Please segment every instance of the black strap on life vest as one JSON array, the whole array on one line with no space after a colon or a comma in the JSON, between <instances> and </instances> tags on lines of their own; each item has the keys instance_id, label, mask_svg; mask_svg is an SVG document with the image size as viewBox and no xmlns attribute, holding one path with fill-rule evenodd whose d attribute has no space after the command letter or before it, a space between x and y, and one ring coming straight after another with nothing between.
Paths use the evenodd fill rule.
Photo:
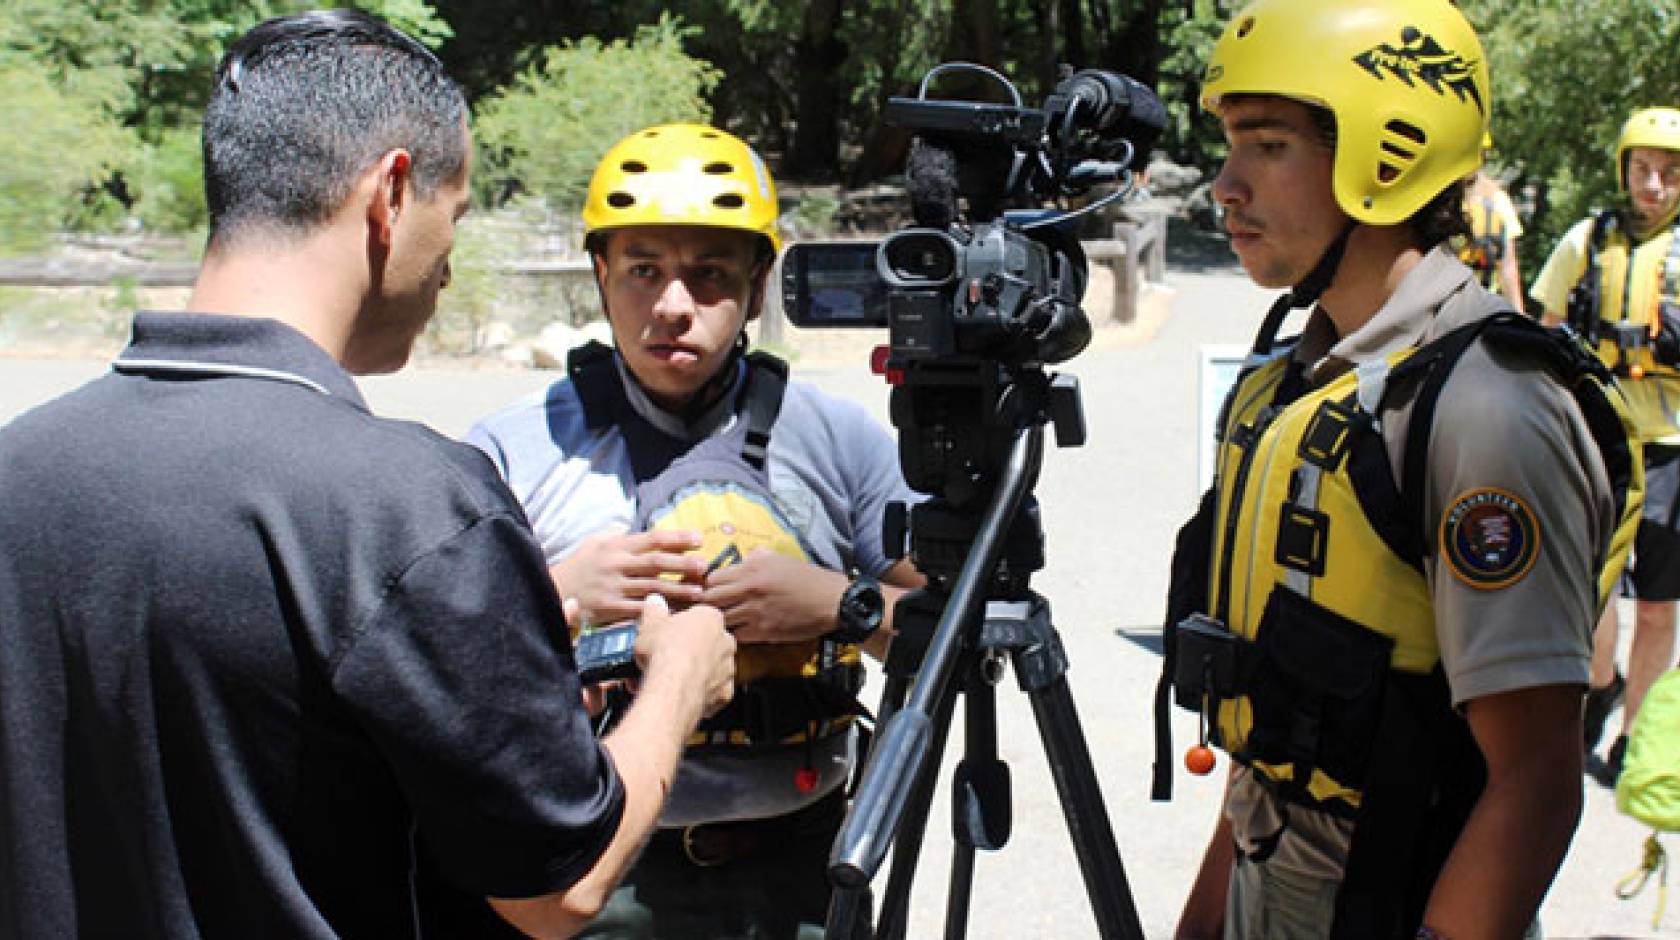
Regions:
<instances>
[{"instance_id":1,"label":"black strap on life vest","mask_svg":"<svg viewBox=\"0 0 1680 940\"><path fill-rule=\"evenodd\" d=\"M1604 460L1612 483L1622 493L1631 477L1632 449L1618 417L1603 399L1601 386L1611 383L1611 374L1594 353L1567 332L1545 329L1529 318L1509 310L1458 328L1422 347L1392 372L1380 411L1388 407L1399 390L1415 379L1417 391L1403 451L1399 509L1405 529L1425 535L1418 546L1417 562L1405 554L1401 556L1416 565L1432 554L1436 547L1423 511L1430 437L1439 396L1460 356L1479 338L1495 348L1509 351L1537 362L1552 372L1573 393ZM1600 384L1582 383L1580 378L1591 375Z\"/></svg>"},{"instance_id":2,"label":"black strap on life vest","mask_svg":"<svg viewBox=\"0 0 1680 940\"><path fill-rule=\"evenodd\" d=\"M595 340L570 350L566 369L583 408L587 426L596 431L616 425L625 436L635 479L641 483L658 475L670 462L693 446L694 442L677 440L653 427L629 404L615 360L614 349ZM778 417L788 384L788 366L782 359L763 351L747 352L748 371L737 405L746 429L741 455L755 470L765 468L772 429Z\"/></svg>"},{"instance_id":3,"label":"black strap on life vest","mask_svg":"<svg viewBox=\"0 0 1680 940\"><path fill-rule=\"evenodd\" d=\"M1439 666L1425 677L1392 672L1378 737L1382 741L1361 787L1362 798L1337 903L1332 938L1411 937L1418 926L1435 881L1485 784L1486 766L1466 722L1452 709L1445 674ZM1429 436L1440 393L1460 355L1479 338L1491 348L1518 355L1551 371L1572 393L1602 457L1613 491L1623 500L1632 477L1635 445L1602 391L1612 378L1600 360L1571 333L1543 329L1530 318L1508 311L1459 328L1419 350L1391 375L1390 392L1421 372L1403 457L1400 513L1409 529L1427 537L1422 511ZM1425 557L1436 549L1434 540L1424 537L1419 547Z\"/></svg>"},{"instance_id":4,"label":"black strap on life vest","mask_svg":"<svg viewBox=\"0 0 1680 940\"><path fill-rule=\"evenodd\" d=\"M1438 668L1427 677L1389 672L1392 694L1385 697L1377 739L1383 741L1361 786L1362 797L1332 937L1409 937L1416 928L1435 879L1483 786L1486 768L1467 726L1452 708L1444 673ZM1422 513L1430 434L1441 391L1462 354L1477 340L1545 366L1572 392L1600 452L1615 493L1624 498L1637 457L1620 418L1603 393L1612 378L1597 357L1570 332L1546 330L1528 318L1507 310L1450 332L1417 350L1391 372L1377 414L1393 409L1403 394L1415 393L1398 484L1375 427L1359 432L1362 440L1348 452L1348 471L1368 519L1396 554L1421 570L1423 559L1436 548ZM1196 514L1179 534L1164 632L1163 677L1156 694L1156 755L1151 794L1153 799L1170 799L1173 762L1166 712L1177 670L1177 624L1190 614L1207 611L1206 587L1218 487L1205 494Z\"/></svg>"},{"instance_id":5,"label":"black strap on life vest","mask_svg":"<svg viewBox=\"0 0 1680 940\"><path fill-rule=\"evenodd\" d=\"M1151 780L1151 800L1166 801L1171 800L1174 763L1170 722L1171 693L1178 657L1177 644L1178 624L1192 614L1208 611L1212 550L1218 534L1214 530L1220 484L1217 478L1200 499L1196 513L1179 529L1172 558L1167 607L1162 629L1162 672L1155 689L1154 718L1156 747ZM1275 303L1262 323L1251 351L1251 362L1275 355L1280 346L1276 337L1287 314L1294 308L1288 294ZM1267 411L1275 413L1310 389L1303 366L1290 362L1274 393ZM1222 441L1233 400L1255 365L1244 367L1222 404L1215 430L1216 438ZM1253 446L1259 435L1256 429L1253 440L1241 446Z\"/></svg>"},{"instance_id":6,"label":"black strap on life vest","mask_svg":"<svg viewBox=\"0 0 1680 940\"><path fill-rule=\"evenodd\" d=\"M788 366L784 361L764 351L752 351L747 357L749 367L744 394L743 418L746 424L746 438L743 447L743 458L756 469L763 469L766 464L771 430L778 417L787 386Z\"/></svg>"},{"instance_id":7,"label":"black strap on life vest","mask_svg":"<svg viewBox=\"0 0 1680 940\"><path fill-rule=\"evenodd\" d=\"M1504 256L1506 241L1503 220L1495 213L1494 200L1490 197L1484 197L1480 200L1483 216L1483 231L1472 233L1472 243L1474 247L1473 266L1481 275L1484 286L1490 286L1494 281L1494 274Z\"/></svg>"},{"instance_id":8,"label":"black strap on life vest","mask_svg":"<svg viewBox=\"0 0 1680 940\"><path fill-rule=\"evenodd\" d=\"M1452 710L1444 672L1438 667L1426 676L1390 672L1378 734L1384 745L1374 749L1335 906L1330 936L1334 940L1364 940L1368 938L1409 938L1415 936L1434 883L1485 784L1485 763L1465 721Z\"/></svg>"},{"instance_id":9,"label":"black strap on life vest","mask_svg":"<svg viewBox=\"0 0 1680 940\"><path fill-rule=\"evenodd\" d=\"M1614 210L1606 210L1594 218L1588 240L1588 255L1581 277L1570 291L1567 303L1566 322L1586 339L1589 344L1596 347L1601 335L1601 298L1602 274L1599 257L1610 235L1622 226L1620 214ZM1633 261L1629 253L1629 265Z\"/></svg>"}]
</instances>

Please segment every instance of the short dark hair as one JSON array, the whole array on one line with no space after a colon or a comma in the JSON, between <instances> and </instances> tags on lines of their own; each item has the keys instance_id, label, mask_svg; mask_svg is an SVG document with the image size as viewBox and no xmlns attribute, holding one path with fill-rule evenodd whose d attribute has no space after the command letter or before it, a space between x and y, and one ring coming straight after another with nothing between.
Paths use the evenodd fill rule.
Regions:
<instances>
[{"instance_id":1,"label":"short dark hair","mask_svg":"<svg viewBox=\"0 0 1680 940\"><path fill-rule=\"evenodd\" d=\"M460 172L468 154L462 132L467 108L462 93L427 47L375 17L356 10L331 10L274 18L254 27L230 47L219 64L203 128L204 175L212 246L246 229L306 230L328 219L346 199L358 175L390 149L406 149L412 157L411 185L425 199Z\"/></svg>"},{"instance_id":2,"label":"short dark hair","mask_svg":"<svg viewBox=\"0 0 1680 940\"><path fill-rule=\"evenodd\" d=\"M1406 221L1419 248L1427 251L1455 236L1467 236L1471 234L1471 228L1463 207L1465 180L1455 180L1410 217Z\"/></svg>"}]
</instances>

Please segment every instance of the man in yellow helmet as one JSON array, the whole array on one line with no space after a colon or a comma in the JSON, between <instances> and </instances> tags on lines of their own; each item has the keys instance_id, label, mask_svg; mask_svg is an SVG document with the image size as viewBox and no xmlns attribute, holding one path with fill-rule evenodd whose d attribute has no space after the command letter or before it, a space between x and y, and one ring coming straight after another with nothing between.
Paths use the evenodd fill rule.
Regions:
<instances>
[{"instance_id":1,"label":"man in yellow helmet","mask_svg":"<svg viewBox=\"0 0 1680 940\"><path fill-rule=\"evenodd\" d=\"M1484 134L1482 145L1484 161L1466 183L1463 210L1470 227L1469 235L1460 239L1459 259L1475 271L1484 287L1507 298L1517 312L1524 312L1525 301L1517 254L1516 240L1523 234L1522 224L1510 197L1502 185L1485 170L1486 155L1493 149L1492 136Z\"/></svg>"},{"instance_id":2,"label":"man in yellow helmet","mask_svg":"<svg viewBox=\"0 0 1680 940\"><path fill-rule=\"evenodd\" d=\"M1179 936L1241 938L1398 937L1515 938L1527 931L1572 837L1580 807L1578 728L1593 624L1614 575L1599 563L1625 553L1641 478L1612 385L1580 346L1552 336L1482 287L1443 242L1462 231L1461 183L1475 167L1492 100L1488 69L1475 32L1450 0L1258 0L1236 13L1212 52L1203 84L1204 105L1220 118L1230 152L1212 187L1240 263L1259 286L1289 289L1263 324L1250 361L1223 407L1215 483L1178 541L1166 641L1168 674L1180 705L1201 712L1209 742L1233 756L1223 809L1180 919ZM1297 339L1275 339L1290 309L1311 307Z\"/></svg>"},{"instance_id":3,"label":"man in yellow helmet","mask_svg":"<svg viewBox=\"0 0 1680 940\"><path fill-rule=\"evenodd\" d=\"M659 592L676 606L704 602L722 610L739 643L736 700L692 739L656 837L588 935L620 937L820 936L827 906L826 858L844 811L844 783L854 758L860 647L880 656L892 634L891 607L900 590L922 581L909 562L888 557L881 522L888 503L909 498L890 435L859 407L787 379L785 365L761 352L746 353L745 324L759 314L779 246L775 186L758 154L728 132L698 125L666 125L638 131L613 146L593 173L584 214L586 238L615 346L574 350L565 380L482 421L467 437L491 455L524 505L563 596L577 599L588 622L607 625L636 615L646 595Z\"/></svg>"},{"instance_id":4,"label":"man in yellow helmet","mask_svg":"<svg viewBox=\"0 0 1680 940\"><path fill-rule=\"evenodd\" d=\"M1606 608L1596 636L1591 685L1585 708L1583 740L1587 753L1593 752L1608 716L1625 691L1622 729L1602 762L1588 762L1594 777L1607 786L1614 786L1625 753L1627 734L1647 689L1673 663L1677 601L1680 597L1680 417L1680 279L1680 240L1675 237L1680 209L1680 109L1659 107L1639 110L1625 122L1616 145L1617 189L1628 196L1627 204L1578 222L1559 242L1532 289L1550 325L1565 321L1595 344L1605 363L1616 371L1634 411L1646 459L1648 495L1635 546L1630 580L1635 598L1635 622L1626 681L1616 671L1618 620L1615 604Z\"/></svg>"}]
</instances>

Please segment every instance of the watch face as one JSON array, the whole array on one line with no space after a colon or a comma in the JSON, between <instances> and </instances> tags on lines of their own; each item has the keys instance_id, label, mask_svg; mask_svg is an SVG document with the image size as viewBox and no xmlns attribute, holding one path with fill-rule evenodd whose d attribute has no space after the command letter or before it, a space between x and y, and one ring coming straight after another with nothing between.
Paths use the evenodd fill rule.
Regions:
<instances>
[{"instance_id":1,"label":"watch face","mask_svg":"<svg viewBox=\"0 0 1680 940\"><path fill-rule=\"evenodd\" d=\"M884 598L878 586L873 580L860 579L848 587L842 606L842 629L850 633L869 634L879 627L884 615Z\"/></svg>"}]
</instances>

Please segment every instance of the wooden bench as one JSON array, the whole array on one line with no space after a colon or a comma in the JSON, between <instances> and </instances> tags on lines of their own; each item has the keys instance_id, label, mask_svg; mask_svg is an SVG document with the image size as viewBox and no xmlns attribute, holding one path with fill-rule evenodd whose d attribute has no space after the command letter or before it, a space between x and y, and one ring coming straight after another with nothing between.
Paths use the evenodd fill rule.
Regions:
<instances>
[{"instance_id":1,"label":"wooden bench","mask_svg":"<svg viewBox=\"0 0 1680 940\"><path fill-rule=\"evenodd\" d=\"M1138 275L1141 267L1145 279L1155 284L1165 279L1166 216L1160 212L1142 213L1140 221L1115 223L1112 239L1090 240L1083 242L1089 264L1108 263L1114 272L1115 292L1111 315L1111 322L1130 323L1136 321L1138 296Z\"/></svg>"},{"instance_id":2,"label":"wooden bench","mask_svg":"<svg viewBox=\"0 0 1680 940\"><path fill-rule=\"evenodd\" d=\"M125 283L140 287L191 287L199 269L199 262L167 262L151 261L12 258L0 260L0 286L47 288L78 287L102 287ZM498 267L507 275L518 277L590 277L593 268L587 258L561 260L535 260L504 263Z\"/></svg>"},{"instance_id":3,"label":"wooden bench","mask_svg":"<svg viewBox=\"0 0 1680 940\"><path fill-rule=\"evenodd\" d=\"M138 287L191 287L198 269L198 262L155 262L99 259L95 260L17 258L0 260L0 286L45 287L102 287L125 282ZM1114 271L1115 293L1111 321L1130 324L1137 316L1139 269L1150 282L1162 282L1165 271L1166 219L1162 213L1143 214L1140 221L1115 223L1113 238L1084 241L1088 264L1109 264ZM501 264L503 272L514 277L589 277L592 267L586 258L559 260L531 260ZM773 338L778 337L782 326L778 282L773 276L762 328Z\"/></svg>"}]
</instances>

